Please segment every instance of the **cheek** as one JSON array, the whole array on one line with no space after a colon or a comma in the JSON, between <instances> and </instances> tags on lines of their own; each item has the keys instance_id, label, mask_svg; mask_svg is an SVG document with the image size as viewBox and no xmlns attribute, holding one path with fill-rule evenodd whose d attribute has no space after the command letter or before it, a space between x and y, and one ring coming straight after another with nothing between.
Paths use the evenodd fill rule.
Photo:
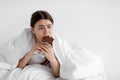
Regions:
<instances>
[{"instance_id":1,"label":"cheek","mask_svg":"<svg viewBox=\"0 0 120 80\"><path fill-rule=\"evenodd\" d=\"M53 29L52 29L48 32L52 33L53 31Z\"/></svg>"},{"instance_id":2,"label":"cheek","mask_svg":"<svg viewBox=\"0 0 120 80\"><path fill-rule=\"evenodd\" d=\"M39 37L43 35L43 33L41 32L36 32L35 35L37 37Z\"/></svg>"},{"instance_id":3,"label":"cheek","mask_svg":"<svg viewBox=\"0 0 120 80\"><path fill-rule=\"evenodd\" d=\"M52 35L52 31L49 31L48 34L51 35Z\"/></svg>"},{"instance_id":4,"label":"cheek","mask_svg":"<svg viewBox=\"0 0 120 80\"><path fill-rule=\"evenodd\" d=\"M43 34L43 32L37 32L38 37L39 36L42 36Z\"/></svg>"}]
</instances>

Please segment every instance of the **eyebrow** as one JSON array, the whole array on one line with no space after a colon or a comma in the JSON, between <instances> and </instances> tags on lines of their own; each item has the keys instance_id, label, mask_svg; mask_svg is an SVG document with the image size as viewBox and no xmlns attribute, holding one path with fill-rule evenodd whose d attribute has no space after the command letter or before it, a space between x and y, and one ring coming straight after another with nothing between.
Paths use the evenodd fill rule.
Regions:
<instances>
[{"instance_id":1,"label":"eyebrow","mask_svg":"<svg viewBox=\"0 0 120 80\"><path fill-rule=\"evenodd\" d=\"M38 25L38 27L45 26L43 25ZM49 24L46 26L51 26L53 24Z\"/></svg>"}]
</instances>

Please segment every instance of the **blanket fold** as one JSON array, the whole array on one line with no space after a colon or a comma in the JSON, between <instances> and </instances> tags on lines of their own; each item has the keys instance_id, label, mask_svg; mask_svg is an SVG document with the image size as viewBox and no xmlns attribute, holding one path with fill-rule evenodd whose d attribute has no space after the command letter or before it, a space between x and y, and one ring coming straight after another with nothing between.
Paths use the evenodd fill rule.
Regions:
<instances>
[{"instance_id":1,"label":"blanket fold","mask_svg":"<svg viewBox=\"0 0 120 80\"><path fill-rule=\"evenodd\" d=\"M70 80L80 80L78 79L85 80L106 80L105 76L103 63L100 57L94 54L93 54L85 49L79 47L76 43L70 42L68 42L63 39L54 33L53 34L54 39L53 43L53 47L55 54L55 55L58 60L60 64L60 78ZM16 80L20 79L29 80L53 80L56 78L52 75L52 71L44 66L40 65L32 65L26 66L23 70L16 68L17 65L19 60L29 51L29 46L34 39L34 37L32 33L30 28L26 28L19 36L12 39L5 43L0 46L0 65L3 65L1 66L0 67L0 71L3 70L5 71L6 69L6 74L7 74L8 71L9 73L10 74L5 76L8 78L5 80ZM47 76L42 76L44 78L40 79L42 72L43 74ZM5 74L1 75L0 76L0 80L3 80L2 76L4 76ZM32 75L35 74L37 75ZM16 76L18 77L15 77Z\"/></svg>"}]
</instances>

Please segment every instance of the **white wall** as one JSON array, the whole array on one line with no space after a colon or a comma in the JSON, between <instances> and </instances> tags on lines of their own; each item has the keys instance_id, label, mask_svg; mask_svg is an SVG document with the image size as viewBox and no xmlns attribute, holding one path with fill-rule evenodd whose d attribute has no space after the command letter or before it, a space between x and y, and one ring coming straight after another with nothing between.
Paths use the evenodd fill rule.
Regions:
<instances>
[{"instance_id":1,"label":"white wall","mask_svg":"<svg viewBox=\"0 0 120 80\"><path fill-rule=\"evenodd\" d=\"M63 35L66 40L71 40L75 41L79 43L81 47L87 48L89 50L102 56L105 68L106 75L108 79L109 80L120 80L120 75L119 77L120 71L120 22L120 1L114 0L98 0L100 1L94 0L83 0L85 1L77 0L50 0L4 0L0 0L0 44L19 34L25 27L29 27L30 19L31 14L35 11L38 10L46 10L51 13L55 21L55 27L56 31Z\"/></svg>"}]
</instances>

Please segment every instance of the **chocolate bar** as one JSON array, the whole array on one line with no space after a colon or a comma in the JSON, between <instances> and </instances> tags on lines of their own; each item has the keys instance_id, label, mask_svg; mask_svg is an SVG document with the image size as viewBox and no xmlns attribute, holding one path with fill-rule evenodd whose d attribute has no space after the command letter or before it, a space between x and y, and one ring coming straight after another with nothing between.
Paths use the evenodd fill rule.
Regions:
<instances>
[{"instance_id":1,"label":"chocolate bar","mask_svg":"<svg viewBox=\"0 0 120 80\"><path fill-rule=\"evenodd\" d=\"M52 37L46 36L44 38L43 36L42 42L45 43L43 42L48 43L52 45L54 39Z\"/></svg>"}]
</instances>

